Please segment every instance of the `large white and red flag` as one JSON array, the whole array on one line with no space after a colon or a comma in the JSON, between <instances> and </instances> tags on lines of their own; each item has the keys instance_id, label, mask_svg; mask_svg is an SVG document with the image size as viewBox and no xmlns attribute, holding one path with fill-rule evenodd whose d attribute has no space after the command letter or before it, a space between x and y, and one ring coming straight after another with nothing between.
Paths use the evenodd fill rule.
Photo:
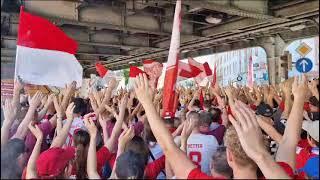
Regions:
<instances>
[{"instance_id":1,"label":"large white and red flag","mask_svg":"<svg viewBox=\"0 0 320 180\"><path fill-rule=\"evenodd\" d=\"M166 71L164 83L163 96L163 112L162 116L165 117L174 117L175 113L174 105L175 89L178 72L179 53L180 41L181 19L181 0L177 0L176 3L174 18L170 46L168 58Z\"/></svg>"},{"instance_id":2,"label":"large white and red flag","mask_svg":"<svg viewBox=\"0 0 320 180\"><path fill-rule=\"evenodd\" d=\"M201 70L201 73L194 78L197 84L199 84L201 86L205 86L207 84L207 80L209 80L205 78L208 77L210 80L212 77L212 71L208 63L206 62L203 64L198 62L193 59L194 58L189 57L188 60L189 65L194 66Z\"/></svg>"},{"instance_id":3,"label":"large white and red flag","mask_svg":"<svg viewBox=\"0 0 320 180\"><path fill-rule=\"evenodd\" d=\"M149 82L152 87L157 88L158 80L162 73L163 65L163 64L153 60L148 59L143 61L143 65L145 73L149 76Z\"/></svg>"},{"instance_id":4,"label":"large white and red flag","mask_svg":"<svg viewBox=\"0 0 320 180\"><path fill-rule=\"evenodd\" d=\"M80 87L82 83L83 68L75 57L78 47L77 42L70 38L60 29L46 19L24 12L23 7L21 7L20 13L17 44L15 70L15 77L20 76L26 83L38 85L46 85L60 87L65 87L65 85L73 81L77 81L77 87Z\"/></svg>"}]
</instances>

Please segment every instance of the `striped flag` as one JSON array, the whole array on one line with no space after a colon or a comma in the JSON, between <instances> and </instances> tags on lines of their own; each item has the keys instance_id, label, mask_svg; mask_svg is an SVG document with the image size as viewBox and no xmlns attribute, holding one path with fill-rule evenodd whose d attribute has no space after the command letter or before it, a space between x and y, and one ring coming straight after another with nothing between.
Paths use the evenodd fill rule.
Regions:
<instances>
[{"instance_id":1,"label":"striped flag","mask_svg":"<svg viewBox=\"0 0 320 180\"><path fill-rule=\"evenodd\" d=\"M65 85L75 81L77 82L77 87L80 87L82 83L83 68L76 58L75 53L77 52L78 46L77 42L66 35L63 31L47 20L41 17L33 15L24 11L22 6L20 12L18 32L16 56L15 69L15 77L20 76L26 84L27 83L37 85L46 85L60 87L65 87Z\"/></svg>"},{"instance_id":2,"label":"striped flag","mask_svg":"<svg viewBox=\"0 0 320 180\"><path fill-rule=\"evenodd\" d=\"M162 116L165 117L174 117L176 109L174 109L174 105L175 89L177 79L178 71L179 54L180 41L181 19L181 0L177 0L176 3L174 18L172 31L171 40L168 58L166 71L164 83L163 96L163 112Z\"/></svg>"}]
</instances>

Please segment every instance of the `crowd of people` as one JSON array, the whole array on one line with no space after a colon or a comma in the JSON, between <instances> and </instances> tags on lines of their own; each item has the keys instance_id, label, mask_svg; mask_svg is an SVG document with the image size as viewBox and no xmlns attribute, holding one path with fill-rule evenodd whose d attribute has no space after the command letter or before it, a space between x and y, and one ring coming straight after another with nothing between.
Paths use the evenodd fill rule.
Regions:
<instances>
[{"instance_id":1,"label":"crowd of people","mask_svg":"<svg viewBox=\"0 0 320 180\"><path fill-rule=\"evenodd\" d=\"M24 85L22 81L15 80L13 97L1 100L4 117L1 128L1 179L35 179L39 178L104 179L227 179L235 178L246 179L266 178L271 179L319 179L319 79L310 80L305 76L291 78L277 85L269 85L249 87L241 86L221 87L217 84L204 87L177 87L176 90L179 95L175 117L162 118L162 91L150 87L145 73L136 77L133 91L119 90L114 93L117 82L113 79L109 81L107 87L100 90L91 89L87 98L79 97L79 90L74 82L68 85L58 94L45 95L37 91L32 97L23 91Z\"/></svg>"}]
</instances>

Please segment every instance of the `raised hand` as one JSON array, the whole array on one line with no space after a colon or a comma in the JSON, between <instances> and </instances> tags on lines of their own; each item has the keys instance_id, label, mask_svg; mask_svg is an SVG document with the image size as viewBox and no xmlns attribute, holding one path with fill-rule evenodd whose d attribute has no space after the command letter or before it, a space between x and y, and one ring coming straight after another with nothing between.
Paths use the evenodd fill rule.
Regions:
<instances>
[{"instance_id":1,"label":"raised hand","mask_svg":"<svg viewBox=\"0 0 320 180\"><path fill-rule=\"evenodd\" d=\"M259 157L259 155L268 153L264 144L262 133L258 123L257 120L256 116L252 110L243 103L239 101L236 101L235 106L230 108L235 116L235 118L231 115L229 115L229 119L232 124L234 127L238 135L242 147L248 156L254 160L257 160Z\"/></svg>"},{"instance_id":2,"label":"raised hand","mask_svg":"<svg viewBox=\"0 0 320 180\"><path fill-rule=\"evenodd\" d=\"M68 120L73 120L73 113L75 106L73 102L69 104L66 110L66 116Z\"/></svg>"},{"instance_id":3,"label":"raised hand","mask_svg":"<svg viewBox=\"0 0 320 180\"><path fill-rule=\"evenodd\" d=\"M292 85L292 94L293 94L295 99L294 100L298 99L300 100L304 100L307 94L309 89L308 89L306 76L304 75L303 74L302 78L295 77L294 80L293 84Z\"/></svg>"},{"instance_id":4,"label":"raised hand","mask_svg":"<svg viewBox=\"0 0 320 180\"><path fill-rule=\"evenodd\" d=\"M12 122L14 119L17 113L17 111L13 104L11 99L6 99L2 107L2 108L4 112L4 118L6 119L3 119L7 122Z\"/></svg>"},{"instance_id":5,"label":"raised hand","mask_svg":"<svg viewBox=\"0 0 320 180\"><path fill-rule=\"evenodd\" d=\"M152 98L151 89L150 91L148 80L146 74L139 74L136 78L134 86L135 93L138 99L142 104L149 101L152 103Z\"/></svg>"},{"instance_id":6,"label":"raised hand","mask_svg":"<svg viewBox=\"0 0 320 180\"><path fill-rule=\"evenodd\" d=\"M97 128L93 121L93 118L92 117L96 114L92 113L89 113L85 115L84 118L84 122L85 126L87 129L91 137L92 136L96 136L97 132Z\"/></svg>"},{"instance_id":7,"label":"raised hand","mask_svg":"<svg viewBox=\"0 0 320 180\"><path fill-rule=\"evenodd\" d=\"M186 120L183 125L183 128L181 134L181 140L183 140L187 141L187 140L191 134L193 129L195 125L193 121Z\"/></svg>"},{"instance_id":8,"label":"raised hand","mask_svg":"<svg viewBox=\"0 0 320 180\"><path fill-rule=\"evenodd\" d=\"M36 109L40 104L43 97L43 94L39 91L36 92L36 93L31 99L29 103L30 103L30 108L32 108Z\"/></svg>"},{"instance_id":9,"label":"raised hand","mask_svg":"<svg viewBox=\"0 0 320 180\"><path fill-rule=\"evenodd\" d=\"M116 87L117 83L116 79L114 78L113 78L109 81L108 88L113 89Z\"/></svg>"},{"instance_id":10,"label":"raised hand","mask_svg":"<svg viewBox=\"0 0 320 180\"><path fill-rule=\"evenodd\" d=\"M119 149L124 149L127 143L133 138L135 134L134 135L134 130L132 126L130 128L126 129L121 133L119 137L119 141L118 145Z\"/></svg>"},{"instance_id":11,"label":"raised hand","mask_svg":"<svg viewBox=\"0 0 320 180\"><path fill-rule=\"evenodd\" d=\"M14 89L16 92L20 92L24 87L24 84L20 78L19 76L18 78L14 80Z\"/></svg>"},{"instance_id":12,"label":"raised hand","mask_svg":"<svg viewBox=\"0 0 320 180\"><path fill-rule=\"evenodd\" d=\"M63 118L64 112L62 110L61 103L58 102L58 97L56 96L54 96L53 100L54 106L56 110L57 115L59 118Z\"/></svg>"},{"instance_id":13,"label":"raised hand","mask_svg":"<svg viewBox=\"0 0 320 180\"><path fill-rule=\"evenodd\" d=\"M34 122L30 122L28 126L28 127L31 132L36 138L38 140L42 140L43 138L43 133L40 128L39 128L37 124L34 124Z\"/></svg>"}]
</instances>

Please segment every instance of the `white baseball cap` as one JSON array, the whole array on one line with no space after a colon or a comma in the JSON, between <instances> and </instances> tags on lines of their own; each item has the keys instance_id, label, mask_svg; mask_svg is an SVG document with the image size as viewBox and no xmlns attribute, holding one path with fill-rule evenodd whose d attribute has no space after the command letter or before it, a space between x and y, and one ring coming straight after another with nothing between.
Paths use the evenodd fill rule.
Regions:
<instances>
[{"instance_id":1,"label":"white baseball cap","mask_svg":"<svg viewBox=\"0 0 320 180\"><path fill-rule=\"evenodd\" d=\"M316 141L319 142L319 120L315 120L317 121L303 121L302 128L303 129Z\"/></svg>"}]
</instances>

